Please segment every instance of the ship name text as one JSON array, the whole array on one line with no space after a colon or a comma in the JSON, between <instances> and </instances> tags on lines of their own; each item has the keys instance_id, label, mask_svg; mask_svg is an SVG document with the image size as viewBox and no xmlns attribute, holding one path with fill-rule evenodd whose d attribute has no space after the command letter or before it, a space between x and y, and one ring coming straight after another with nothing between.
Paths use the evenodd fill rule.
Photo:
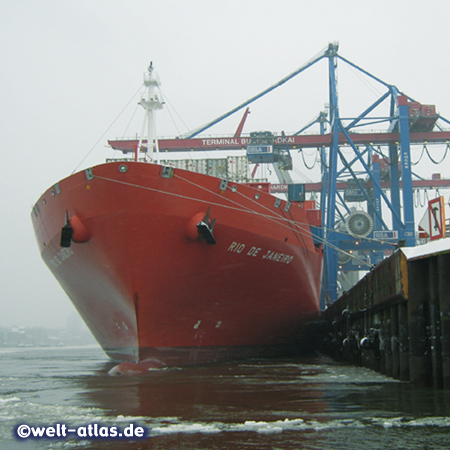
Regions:
<instances>
[{"instance_id":1,"label":"ship name text","mask_svg":"<svg viewBox=\"0 0 450 450\"><path fill-rule=\"evenodd\" d=\"M249 248L246 245L246 244L233 241L230 245L227 251L240 254L241 252L247 256L258 257L266 260L270 260L281 263L288 264L294 259L294 256L289 255L271 250L263 250L262 248L253 246Z\"/></svg>"},{"instance_id":2,"label":"ship name text","mask_svg":"<svg viewBox=\"0 0 450 450\"><path fill-rule=\"evenodd\" d=\"M73 251L69 248L63 248L50 260L50 264L54 267L57 268L64 261L70 257L73 253Z\"/></svg>"}]
</instances>

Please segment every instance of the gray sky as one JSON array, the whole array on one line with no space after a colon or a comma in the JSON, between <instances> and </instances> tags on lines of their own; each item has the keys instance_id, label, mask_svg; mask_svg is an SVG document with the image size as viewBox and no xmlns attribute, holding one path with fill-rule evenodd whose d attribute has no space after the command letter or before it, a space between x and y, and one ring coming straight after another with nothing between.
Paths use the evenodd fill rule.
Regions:
<instances>
[{"instance_id":1,"label":"gray sky","mask_svg":"<svg viewBox=\"0 0 450 450\"><path fill-rule=\"evenodd\" d=\"M320 1L284 0L188 0L0 0L0 59L1 63L0 108L0 134L2 149L0 212L1 258L0 283L0 325L61 325L73 310L70 302L40 258L30 220L31 207L48 187L71 173L108 128L142 83L142 75L152 59L162 81L162 91L189 129L198 127L276 82L300 66L333 41L339 41L340 54L423 103L434 104L443 116L450 118L449 70L450 66L450 2L446 0L376 0L324 0ZM245 132L262 129L296 131L316 115L327 101L326 65L311 71L252 107ZM112 154L104 145L107 139L127 134L133 136L140 126L127 126L135 108L136 97L124 117L117 121L79 168L102 162ZM359 111L360 89L367 88L373 102L377 96L377 86L363 82L350 70L349 81L339 78L342 104ZM163 136L173 136L188 130L179 119L174 126L166 110L158 120L158 133ZM210 133L233 133L240 118L238 114ZM435 171L450 174L448 158L445 167Z\"/></svg>"}]
</instances>

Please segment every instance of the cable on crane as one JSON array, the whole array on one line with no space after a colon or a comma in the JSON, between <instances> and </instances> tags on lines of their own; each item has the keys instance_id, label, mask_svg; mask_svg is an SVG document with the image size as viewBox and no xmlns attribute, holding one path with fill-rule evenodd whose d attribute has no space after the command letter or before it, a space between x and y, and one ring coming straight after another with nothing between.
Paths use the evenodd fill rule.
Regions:
<instances>
[{"instance_id":1,"label":"cable on crane","mask_svg":"<svg viewBox=\"0 0 450 450\"><path fill-rule=\"evenodd\" d=\"M320 159L321 165L327 169L330 169L331 165L327 165L325 160L326 156L325 155L325 159L322 155L322 152L320 152Z\"/></svg>"},{"instance_id":2,"label":"cable on crane","mask_svg":"<svg viewBox=\"0 0 450 450\"><path fill-rule=\"evenodd\" d=\"M449 146L448 142L443 156L441 160L439 161L435 161L431 156L427 146L427 145L426 141L424 144L424 148L431 162L437 165L441 164L444 160L449 150L450 144Z\"/></svg>"},{"instance_id":3,"label":"cable on crane","mask_svg":"<svg viewBox=\"0 0 450 450\"><path fill-rule=\"evenodd\" d=\"M305 159L304 152L301 148L300 154L301 152L302 160L305 166L308 170L312 170L316 165L318 157L318 152L315 153L315 158L313 163L312 166L309 166Z\"/></svg>"},{"instance_id":4,"label":"cable on crane","mask_svg":"<svg viewBox=\"0 0 450 450\"><path fill-rule=\"evenodd\" d=\"M421 190L419 189L413 191L414 195L414 205L416 208L425 206L427 202L426 200L427 196L427 192L425 189L423 192L423 199L422 201L421 194Z\"/></svg>"},{"instance_id":5,"label":"cable on crane","mask_svg":"<svg viewBox=\"0 0 450 450\"><path fill-rule=\"evenodd\" d=\"M425 149L425 145L423 148L422 146L422 151L420 155L418 160L415 162L411 161L412 166L414 166L418 165L422 158L424 154Z\"/></svg>"}]
</instances>

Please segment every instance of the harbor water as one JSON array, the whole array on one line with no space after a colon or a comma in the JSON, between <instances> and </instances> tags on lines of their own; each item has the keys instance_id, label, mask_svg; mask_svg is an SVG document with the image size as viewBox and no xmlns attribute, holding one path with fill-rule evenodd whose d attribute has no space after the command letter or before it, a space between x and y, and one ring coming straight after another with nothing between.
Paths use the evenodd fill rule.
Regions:
<instances>
[{"instance_id":1,"label":"harbor water","mask_svg":"<svg viewBox=\"0 0 450 450\"><path fill-rule=\"evenodd\" d=\"M5 348L0 350L0 449L171 449L268 449L445 449L450 447L450 393L437 390L416 388L407 383L396 381L364 368L339 364L325 357L299 357L277 360L250 360L221 364L154 370L139 376L110 376L106 373L114 365L97 346L88 347L26 348ZM129 434L118 439L101 436L113 427L124 431L137 430L144 432L144 437ZM32 437L33 431L43 427L50 437ZM63 437L61 431L63 425L72 431ZM31 434L24 438L24 430Z\"/></svg>"}]
</instances>

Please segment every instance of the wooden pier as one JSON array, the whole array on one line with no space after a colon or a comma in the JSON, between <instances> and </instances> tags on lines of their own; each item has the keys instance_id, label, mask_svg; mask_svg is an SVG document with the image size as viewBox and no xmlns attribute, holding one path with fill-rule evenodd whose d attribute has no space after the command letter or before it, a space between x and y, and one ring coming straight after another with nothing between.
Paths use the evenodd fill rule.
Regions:
<instances>
[{"instance_id":1,"label":"wooden pier","mask_svg":"<svg viewBox=\"0 0 450 450\"><path fill-rule=\"evenodd\" d=\"M321 318L323 329L323 349L337 358L353 363L362 365L399 380L408 381L416 385L450 389L450 239L443 239L420 247L399 249L391 256L382 262L322 313Z\"/></svg>"}]
</instances>

